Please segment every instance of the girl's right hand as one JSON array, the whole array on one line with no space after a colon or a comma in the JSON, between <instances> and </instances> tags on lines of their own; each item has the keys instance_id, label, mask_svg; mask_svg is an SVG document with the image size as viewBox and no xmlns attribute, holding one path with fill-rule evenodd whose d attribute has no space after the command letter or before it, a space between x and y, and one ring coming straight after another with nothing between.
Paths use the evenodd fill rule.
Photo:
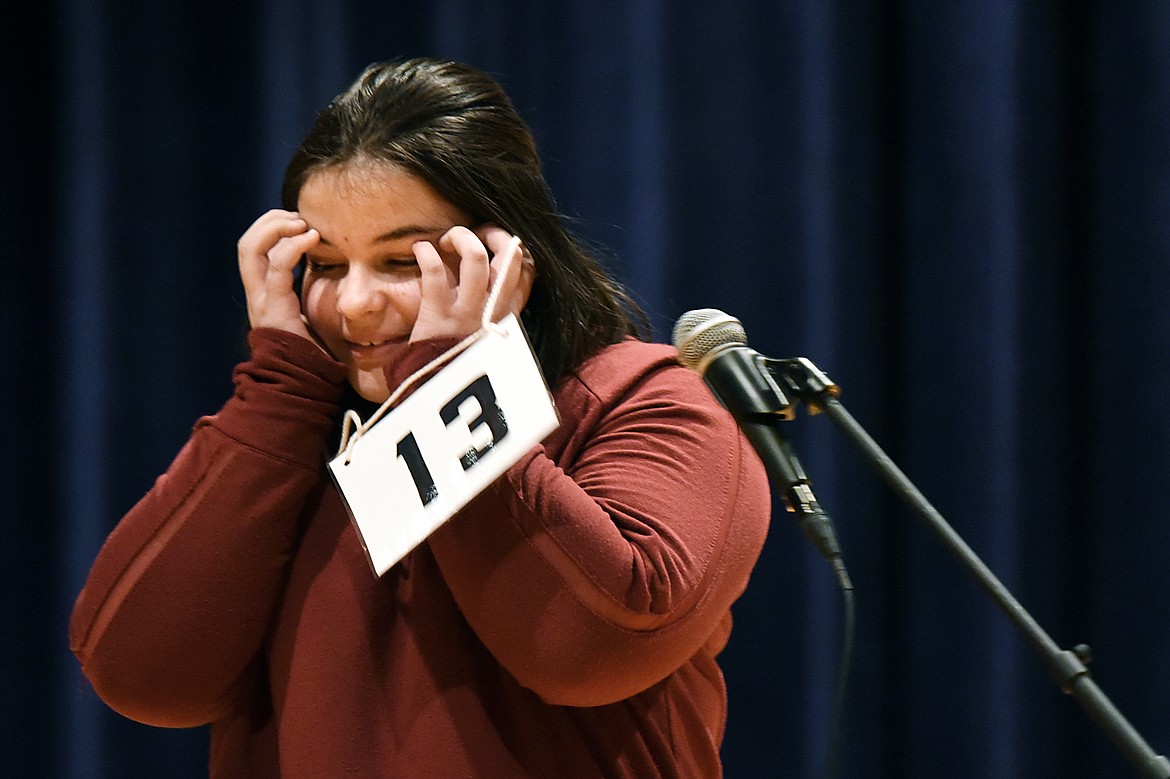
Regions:
<instances>
[{"instance_id":1,"label":"girl's right hand","mask_svg":"<svg viewBox=\"0 0 1170 779\"><path fill-rule=\"evenodd\" d=\"M303 255L317 245L320 237L297 213L274 208L258 218L238 240L239 271L245 290L249 320L252 328L270 327L284 330L315 341L302 315L301 303L294 289L294 270Z\"/></svg>"}]
</instances>

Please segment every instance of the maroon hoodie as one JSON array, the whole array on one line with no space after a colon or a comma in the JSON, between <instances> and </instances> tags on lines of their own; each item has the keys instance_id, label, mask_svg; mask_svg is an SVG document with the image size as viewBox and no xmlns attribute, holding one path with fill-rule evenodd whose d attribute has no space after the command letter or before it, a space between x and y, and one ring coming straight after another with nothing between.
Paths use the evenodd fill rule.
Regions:
<instances>
[{"instance_id":1,"label":"maroon hoodie","mask_svg":"<svg viewBox=\"0 0 1170 779\"><path fill-rule=\"evenodd\" d=\"M169 469L111 533L95 562L71 618L71 645L95 691L111 708L139 722L168 727L212 725L210 772L213 777L582 777L716 777L726 713L726 689L715 659L730 633L730 606L743 591L765 539L771 496L761 463L696 373L678 365L671 347L628 341L605 349L565 376L553 393L562 421L560 428L381 579L374 576L340 497L323 467L336 435L345 370L309 341L277 330L251 333L252 358L235 369L235 394L216 415L202 419ZM393 387L447 346L432 342L415 345L388 378Z\"/></svg>"}]
</instances>

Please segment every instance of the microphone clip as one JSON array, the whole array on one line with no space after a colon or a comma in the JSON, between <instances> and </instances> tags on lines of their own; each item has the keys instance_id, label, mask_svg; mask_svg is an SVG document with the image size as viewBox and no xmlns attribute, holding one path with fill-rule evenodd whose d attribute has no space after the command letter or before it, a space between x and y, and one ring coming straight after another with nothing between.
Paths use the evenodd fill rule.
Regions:
<instances>
[{"instance_id":1,"label":"microphone clip","mask_svg":"<svg viewBox=\"0 0 1170 779\"><path fill-rule=\"evenodd\" d=\"M826 399L840 396L840 387L834 382L819 368L807 358L803 357L780 359L761 357L761 365L772 379L771 383L777 386L777 390L787 404L788 394L806 403L810 416L824 412ZM794 418L794 413L790 409L784 418L790 419Z\"/></svg>"},{"instance_id":2,"label":"microphone clip","mask_svg":"<svg viewBox=\"0 0 1170 779\"><path fill-rule=\"evenodd\" d=\"M774 360L740 344L730 344L709 353L701 368L706 381L714 390L721 403L733 413L739 420L774 421L778 419L789 421L795 418L795 410L785 390L778 381L781 377L776 373L774 366L785 361ZM720 371L704 370L706 366L714 362L719 357Z\"/></svg>"}]
</instances>

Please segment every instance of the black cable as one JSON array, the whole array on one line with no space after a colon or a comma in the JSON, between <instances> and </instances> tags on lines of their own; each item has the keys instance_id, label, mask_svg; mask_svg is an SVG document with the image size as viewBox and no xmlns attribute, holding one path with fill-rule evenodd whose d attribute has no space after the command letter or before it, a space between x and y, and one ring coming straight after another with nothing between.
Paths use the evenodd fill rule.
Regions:
<instances>
[{"instance_id":1,"label":"black cable","mask_svg":"<svg viewBox=\"0 0 1170 779\"><path fill-rule=\"evenodd\" d=\"M843 627L842 644L829 723L829 734L827 746L825 779L835 779L839 765L841 736L843 728L848 678L851 669L855 632L855 608L853 587L843 561L839 556L831 561L839 583L842 595L843 617Z\"/></svg>"}]
</instances>

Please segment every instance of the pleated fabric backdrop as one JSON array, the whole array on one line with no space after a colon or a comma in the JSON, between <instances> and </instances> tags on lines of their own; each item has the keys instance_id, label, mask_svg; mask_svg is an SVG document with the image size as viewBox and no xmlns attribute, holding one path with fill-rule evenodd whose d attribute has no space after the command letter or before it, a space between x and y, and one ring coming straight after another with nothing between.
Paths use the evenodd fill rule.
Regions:
<instances>
[{"instance_id":1,"label":"pleated fabric backdrop","mask_svg":"<svg viewBox=\"0 0 1170 779\"><path fill-rule=\"evenodd\" d=\"M7 776L192 777L206 775L206 733L150 729L111 714L86 686L66 645L66 615L102 538L172 459L198 415L214 411L230 393L230 368L242 354L245 312L233 254L237 236L276 199L281 168L316 111L370 61L425 53L465 60L497 75L536 132L559 205L649 308L660 340L689 308L718 307L742 319L754 348L773 357L807 356L842 386L842 402L1060 645L1091 644L1096 682L1160 754L1170 747L1170 351L1170 4L1161 0L911 2L794 0L568 2L441 0L425 3L324 0L129 3L64 0L42 7L5 7L4 18L0 312L9 348L0 378L4 452L0 487L1 751ZM857 632L841 748L841 777L1107 777L1137 775L971 577L882 482L830 420L801 412L787 429L840 536L857 594ZM732 695L725 755L728 777L821 777L843 622L833 574L780 510L723 658Z\"/></svg>"}]
</instances>

